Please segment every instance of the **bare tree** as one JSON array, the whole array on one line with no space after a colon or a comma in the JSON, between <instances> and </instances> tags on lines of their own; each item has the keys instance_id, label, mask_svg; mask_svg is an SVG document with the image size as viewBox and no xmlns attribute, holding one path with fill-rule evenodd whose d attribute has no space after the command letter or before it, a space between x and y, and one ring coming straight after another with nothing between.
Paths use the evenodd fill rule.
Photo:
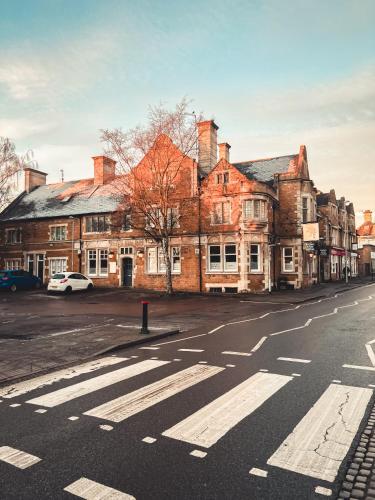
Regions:
<instances>
[{"instance_id":1,"label":"bare tree","mask_svg":"<svg viewBox=\"0 0 375 500\"><path fill-rule=\"evenodd\" d=\"M182 173L190 167L192 174L196 166L195 160L197 148L197 133L196 122L201 118L188 111L189 102L184 99L171 111L161 105L150 108L147 126L139 126L126 132L120 129L101 131L101 139L105 146L105 152L117 161L118 175L116 184L121 200L120 217L128 227L140 230L161 248L164 264L166 290L169 294L173 293L170 239L177 232L181 221L191 206L191 185L186 185L186 177Z\"/></svg>"},{"instance_id":2,"label":"bare tree","mask_svg":"<svg viewBox=\"0 0 375 500\"><path fill-rule=\"evenodd\" d=\"M26 157L21 157L17 155L14 143L9 139L4 137L0 137L0 210L6 206L11 200L13 192L17 184L17 178L18 174L22 169L27 159Z\"/></svg>"}]
</instances>

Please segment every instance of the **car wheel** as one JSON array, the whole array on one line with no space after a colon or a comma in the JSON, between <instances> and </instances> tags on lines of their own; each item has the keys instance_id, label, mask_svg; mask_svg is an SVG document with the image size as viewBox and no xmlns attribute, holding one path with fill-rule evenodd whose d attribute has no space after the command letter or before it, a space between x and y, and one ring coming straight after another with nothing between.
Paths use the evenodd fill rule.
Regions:
<instances>
[{"instance_id":1,"label":"car wheel","mask_svg":"<svg viewBox=\"0 0 375 500\"><path fill-rule=\"evenodd\" d=\"M70 294L72 292L72 288L71 286L67 286L65 290L66 295L67 294Z\"/></svg>"},{"instance_id":2,"label":"car wheel","mask_svg":"<svg viewBox=\"0 0 375 500\"><path fill-rule=\"evenodd\" d=\"M10 288L11 293L12 292L16 292L17 290L17 286L14 284L12 284Z\"/></svg>"},{"instance_id":3,"label":"car wheel","mask_svg":"<svg viewBox=\"0 0 375 500\"><path fill-rule=\"evenodd\" d=\"M89 283L91 284L88 284L87 289L87 291L92 291L93 289L93 284Z\"/></svg>"}]
</instances>

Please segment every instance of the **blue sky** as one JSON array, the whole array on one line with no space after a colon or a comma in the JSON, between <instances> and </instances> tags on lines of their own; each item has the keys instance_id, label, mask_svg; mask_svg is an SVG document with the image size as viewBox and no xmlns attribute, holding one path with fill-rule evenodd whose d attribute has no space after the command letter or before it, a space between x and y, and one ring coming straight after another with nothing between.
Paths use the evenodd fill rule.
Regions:
<instances>
[{"instance_id":1,"label":"blue sky","mask_svg":"<svg viewBox=\"0 0 375 500\"><path fill-rule=\"evenodd\" d=\"M92 176L92 156L100 153L99 128L131 127L145 120L148 106L162 101L172 106L184 96L193 100L192 109L203 112L206 118L214 118L219 126L220 139L232 145L231 158L238 161L297 152L300 144L307 144L311 176L320 190L336 187L336 193L354 201L357 209L375 208L375 140L375 2L371 0L329 0L230 1L96 0L20 0L11 2L0 0L2 15L0 19L0 135L11 136L19 150L33 149L41 169L49 172L49 182L59 179L59 169L64 169L66 179Z\"/></svg>"}]
</instances>

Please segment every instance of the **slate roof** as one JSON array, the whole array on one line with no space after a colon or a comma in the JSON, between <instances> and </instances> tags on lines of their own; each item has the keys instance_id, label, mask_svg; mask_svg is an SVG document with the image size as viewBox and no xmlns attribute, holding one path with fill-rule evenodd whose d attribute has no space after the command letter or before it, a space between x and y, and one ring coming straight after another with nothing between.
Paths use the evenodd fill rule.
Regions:
<instances>
[{"instance_id":1,"label":"slate roof","mask_svg":"<svg viewBox=\"0 0 375 500\"><path fill-rule=\"evenodd\" d=\"M98 186L94 186L94 179L86 179L84 180L72 181L54 184L49 184L38 187L29 193L23 193L5 210L0 215L0 220L4 221L21 220L27 220L43 218L71 216L95 213L107 213L116 210L119 204L119 197L114 189L112 183Z\"/></svg>"},{"instance_id":2,"label":"slate roof","mask_svg":"<svg viewBox=\"0 0 375 500\"><path fill-rule=\"evenodd\" d=\"M235 163L231 164L236 168L250 180L257 180L263 182L269 182L274 180L274 175L288 172L291 162L298 160L298 154L292 154L294 155L289 155L257 160Z\"/></svg>"}]
</instances>

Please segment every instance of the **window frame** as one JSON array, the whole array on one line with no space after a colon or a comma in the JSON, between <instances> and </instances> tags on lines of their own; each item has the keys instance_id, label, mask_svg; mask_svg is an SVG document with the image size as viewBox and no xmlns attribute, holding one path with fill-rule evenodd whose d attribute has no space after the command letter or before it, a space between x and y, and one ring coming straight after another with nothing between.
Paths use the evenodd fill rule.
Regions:
<instances>
[{"instance_id":1,"label":"window frame","mask_svg":"<svg viewBox=\"0 0 375 500\"><path fill-rule=\"evenodd\" d=\"M249 198L242 201L242 215L243 221L253 221L251 220L260 221L267 221L267 201L259 198ZM258 215L255 213L258 212ZM255 208L258 207L258 209Z\"/></svg>"},{"instance_id":2,"label":"window frame","mask_svg":"<svg viewBox=\"0 0 375 500\"><path fill-rule=\"evenodd\" d=\"M262 272L263 269L261 255L261 245L258 243L249 243L249 273L258 273ZM257 256L257 268L255 269L252 268L252 258L253 254ZM256 247L258 251L254 252L252 251L252 247Z\"/></svg>"},{"instance_id":3,"label":"window frame","mask_svg":"<svg viewBox=\"0 0 375 500\"><path fill-rule=\"evenodd\" d=\"M67 271L67 257L50 257L48 258L48 262L49 270L48 268L49 274L50 278L51 277L55 274L66 273ZM62 270L52 272L53 266L54 268L54 263L60 262L58 261L62 262L64 261L65 266L61 266L65 269L60 269Z\"/></svg>"},{"instance_id":4,"label":"window frame","mask_svg":"<svg viewBox=\"0 0 375 500\"><path fill-rule=\"evenodd\" d=\"M166 272L166 267L164 262L163 249L159 246L150 246L146 248L146 257L145 261L146 267L146 273L153 275L160 274L164 275ZM181 253L181 246L174 245L169 247L170 256L171 264L171 270L172 274L180 274L182 266ZM150 253L154 255L154 266L150 271ZM179 269L175 269L174 263L177 262L173 259L178 259L179 263ZM173 255L178 249L178 255Z\"/></svg>"},{"instance_id":5,"label":"window frame","mask_svg":"<svg viewBox=\"0 0 375 500\"><path fill-rule=\"evenodd\" d=\"M23 228L6 228L5 231L5 240L6 244L13 245L22 243L23 238L22 229ZM15 235L15 238L10 238L10 235Z\"/></svg>"},{"instance_id":6,"label":"window frame","mask_svg":"<svg viewBox=\"0 0 375 500\"><path fill-rule=\"evenodd\" d=\"M106 215L92 215L88 216L85 216L85 234L91 234L106 233L110 232L110 216ZM100 225L104 229L100 230Z\"/></svg>"},{"instance_id":7,"label":"window frame","mask_svg":"<svg viewBox=\"0 0 375 500\"><path fill-rule=\"evenodd\" d=\"M49 237L50 241L67 241L67 237L68 231L67 224L58 224L56 225L50 225L49 228ZM53 236L54 230L55 232L58 228L61 232L61 230L64 229L64 238L54 238Z\"/></svg>"},{"instance_id":8,"label":"window frame","mask_svg":"<svg viewBox=\"0 0 375 500\"><path fill-rule=\"evenodd\" d=\"M5 270L10 270L8 271L15 270L21 270L23 269L22 264L22 259L20 258L6 258L5 260L4 258L5 266ZM17 263L16 267L11 266L10 262L11 263Z\"/></svg>"},{"instance_id":9,"label":"window frame","mask_svg":"<svg viewBox=\"0 0 375 500\"><path fill-rule=\"evenodd\" d=\"M224 201L219 201L213 202L212 221L211 219L212 225L216 225L231 224L231 202L230 200L226 200ZM227 212L228 218L226 221L225 216L225 210L224 205L228 205L228 210ZM220 206L220 212L219 217L216 207Z\"/></svg>"},{"instance_id":10,"label":"window frame","mask_svg":"<svg viewBox=\"0 0 375 500\"><path fill-rule=\"evenodd\" d=\"M238 270L238 264L237 245L234 243L227 243L223 245L223 268L224 272L237 272ZM229 260L228 262L227 257L232 256L234 255L235 257L234 266L232 267L228 266ZM228 247L234 247L234 252L228 253L227 250Z\"/></svg>"},{"instance_id":11,"label":"window frame","mask_svg":"<svg viewBox=\"0 0 375 500\"><path fill-rule=\"evenodd\" d=\"M292 246L284 246L286 247L282 247L282 269L283 273L295 273L294 254L294 247ZM286 265L286 258L291 259L291 269L288 269ZM291 256L287 256L286 254L286 250L291 250Z\"/></svg>"}]
</instances>

